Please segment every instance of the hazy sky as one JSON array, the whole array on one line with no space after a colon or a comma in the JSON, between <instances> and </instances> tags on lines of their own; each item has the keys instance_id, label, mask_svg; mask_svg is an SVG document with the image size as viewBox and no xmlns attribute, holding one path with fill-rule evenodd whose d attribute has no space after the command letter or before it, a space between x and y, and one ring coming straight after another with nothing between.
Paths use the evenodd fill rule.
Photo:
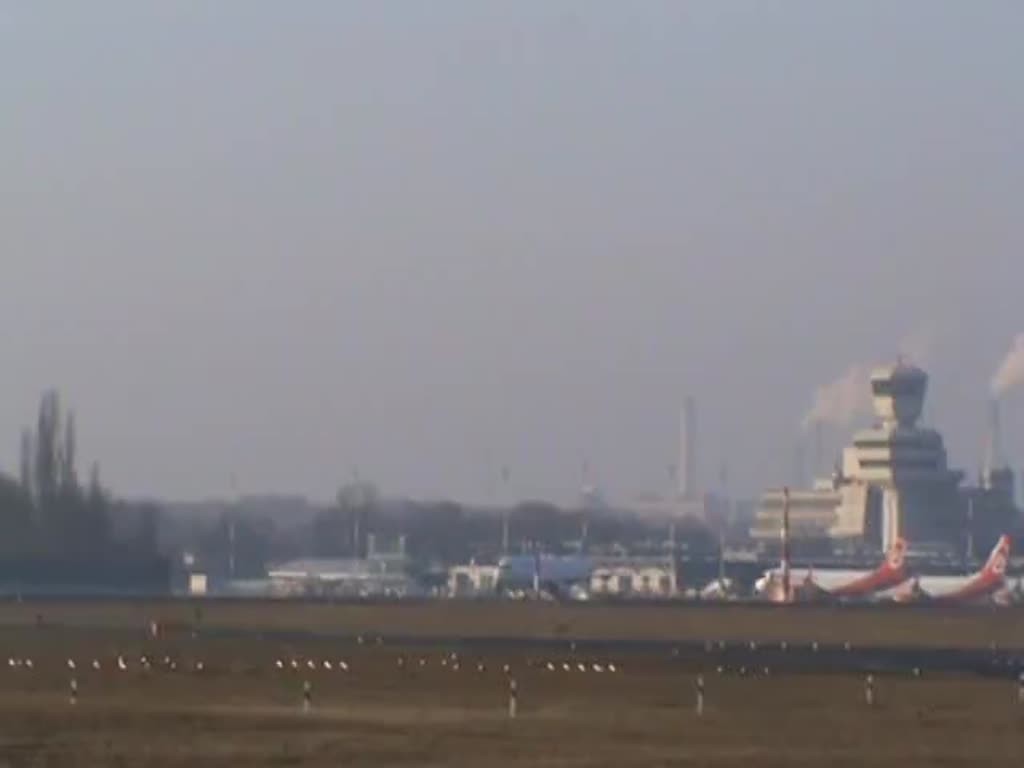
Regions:
<instances>
[{"instance_id":1,"label":"hazy sky","mask_svg":"<svg viewBox=\"0 0 1024 768\"><path fill-rule=\"evenodd\" d=\"M230 492L295 491L326 499L356 466L386 492L479 498L505 462L515 494L571 498L587 456L596 480L616 496L665 487L684 392L699 400L701 479L712 484L726 458L733 487L746 492L790 477L795 436L817 388L854 363L891 359L903 345L926 357L934 379L928 419L944 429L955 461L974 469L978 460L988 380L1024 318L1024 3L951 0L808 2L468 0L276 2L11 2L0 3L0 371L0 464L16 471L18 437L44 388L57 386L79 416L81 450L119 492L185 498ZM1024 465L1024 395L1007 404L1007 439Z\"/></svg>"}]
</instances>

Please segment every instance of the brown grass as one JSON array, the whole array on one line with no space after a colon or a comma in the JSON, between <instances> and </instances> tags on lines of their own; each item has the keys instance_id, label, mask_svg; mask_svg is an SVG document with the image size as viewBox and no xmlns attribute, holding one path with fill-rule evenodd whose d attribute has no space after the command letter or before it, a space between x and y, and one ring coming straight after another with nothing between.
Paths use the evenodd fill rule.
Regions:
<instances>
[{"instance_id":1,"label":"brown grass","mask_svg":"<svg viewBox=\"0 0 1024 768\"><path fill-rule=\"evenodd\" d=\"M35 602L0 604L0 626L27 626L41 619L48 625L140 630L153 618L166 627L184 629L199 624L202 628L262 631L298 631L344 635L369 634L427 637L583 638L665 640L710 639L840 643L848 641L861 645L984 648L993 643L1003 647L1024 645L1024 608L959 609L922 606L838 607L808 605L785 607L740 604L716 605L575 604L443 601L405 604L340 604L281 601L167 601Z\"/></svg>"},{"instance_id":2,"label":"brown grass","mask_svg":"<svg viewBox=\"0 0 1024 768\"><path fill-rule=\"evenodd\" d=\"M62 608L42 606L48 626L35 628L32 605L5 612L0 637L0 766L474 766L556 766L626 768L633 766L816 766L1017 765L1024 752L1024 707L1018 706L1014 681L931 675L878 677L878 707L867 708L861 678L844 675L720 675L702 659L678 660L665 653L584 656L568 651L528 651L513 647L463 655L455 672L446 648L403 648L313 637L286 642L250 635L227 639L172 631L155 640L144 637L144 616L181 607L108 604ZM751 633L751 617L759 618L756 637L795 637L811 628L822 642L839 627L892 642L903 640L912 619L941 623L942 614L892 614L875 628L861 628L852 617L873 621L873 615L826 613L830 625L807 624L814 613L717 612L622 608L570 610L549 606L508 606L530 632L557 622L603 635L639 637L646 628L659 635ZM298 619L313 620L313 629L409 628L411 618L426 620L425 633L472 628L484 633L497 606L422 606L413 611L305 606L207 606L206 625L295 627ZM1015 614L947 615L959 638L1009 637L997 621ZM351 672L276 670L277 659L347 660ZM506 663L519 683L521 718L508 721ZM694 714L693 680L698 671L706 674L708 711L702 719ZM560 670L562 662L609 663L617 664L617 674ZM141 654L157 660L169 654L180 664L178 672L140 669ZM313 712L302 713L302 682L313 684ZM68 702L68 680L75 675L81 695L74 707ZM10 658L33 658L33 670L8 668ZM112 669L118 653L133 665L124 673ZM203 674L183 672L197 660L205 662ZM85 667L94 657L104 662L100 673ZM68 671L66 658L73 657L80 669Z\"/></svg>"}]
</instances>

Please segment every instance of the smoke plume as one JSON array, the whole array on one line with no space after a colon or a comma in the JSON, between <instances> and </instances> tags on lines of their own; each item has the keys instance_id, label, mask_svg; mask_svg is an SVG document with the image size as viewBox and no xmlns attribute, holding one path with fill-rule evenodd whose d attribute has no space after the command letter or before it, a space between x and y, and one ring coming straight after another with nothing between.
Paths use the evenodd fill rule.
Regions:
<instances>
[{"instance_id":1,"label":"smoke plume","mask_svg":"<svg viewBox=\"0 0 1024 768\"><path fill-rule=\"evenodd\" d=\"M998 398L1024 383L1024 334L1019 334L1015 339L1010 350L994 375L991 385L993 396Z\"/></svg>"},{"instance_id":2,"label":"smoke plume","mask_svg":"<svg viewBox=\"0 0 1024 768\"><path fill-rule=\"evenodd\" d=\"M901 338L898 353L904 363L927 368L930 362L935 345L936 332L933 328L926 326L919 326L912 329Z\"/></svg>"},{"instance_id":3,"label":"smoke plume","mask_svg":"<svg viewBox=\"0 0 1024 768\"><path fill-rule=\"evenodd\" d=\"M837 379L817 390L813 406L804 417L802 425L805 430L816 424L829 424L839 426L846 426L853 422L857 417L870 412L871 405L870 388L870 367L857 364L852 366Z\"/></svg>"}]
</instances>

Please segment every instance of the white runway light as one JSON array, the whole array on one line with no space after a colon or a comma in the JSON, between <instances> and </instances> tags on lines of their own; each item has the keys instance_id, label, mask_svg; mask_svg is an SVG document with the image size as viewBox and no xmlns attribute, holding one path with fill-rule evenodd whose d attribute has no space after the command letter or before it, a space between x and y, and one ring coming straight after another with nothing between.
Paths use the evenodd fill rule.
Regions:
<instances>
[{"instance_id":1,"label":"white runway light","mask_svg":"<svg viewBox=\"0 0 1024 768\"><path fill-rule=\"evenodd\" d=\"M547 670L553 672L554 672L556 668L555 666L552 662L548 662L546 666Z\"/></svg>"},{"instance_id":2,"label":"white runway light","mask_svg":"<svg viewBox=\"0 0 1024 768\"><path fill-rule=\"evenodd\" d=\"M322 664L323 668L326 670L330 670L332 669L332 665L330 661L328 660L324 660Z\"/></svg>"},{"instance_id":3,"label":"white runway light","mask_svg":"<svg viewBox=\"0 0 1024 768\"><path fill-rule=\"evenodd\" d=\"M70 658L68 659L67 660L67 665L68 669L72 671L76 669L76 664L74 660Z\"/></svg>"},{"instance_id":4,"label":"white runway light","mask_svg":"<svg viewBox=\"0 0 1024 768\"><path fill-rule=\"evenodd\" d=\"M98 671L102 670L101 669L101 664L99 660L95 658L92 662L92 666L93 670Z\"/></svg>"},{"instance_id":5,"label":"white runway light","mask_svg":"<svg viewBox=\"0 0 1024 768\"><path fill-rule=\"evenodd\" d=\"M280 659L275 660L275 667L279 670L283 670L285 665L284 666L284 662Z\"/></svg>"}]
</instances>

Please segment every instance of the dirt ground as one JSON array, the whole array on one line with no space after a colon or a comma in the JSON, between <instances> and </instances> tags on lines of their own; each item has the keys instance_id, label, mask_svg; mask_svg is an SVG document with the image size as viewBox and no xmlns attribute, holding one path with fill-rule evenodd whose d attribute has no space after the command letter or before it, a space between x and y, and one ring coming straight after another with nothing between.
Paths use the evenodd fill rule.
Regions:
<instances>
[{"instance_id":1,"label":"dirt ground","mask_svg":"<svg viewBox=\"0 0 1024 768\"><path fill-rule=\"evenodd\" d=\"M38 627L32 605L22 614L0 613L0 766L609 766L815 766L1018 765L1024 754L1024 711L1013 676L982 678L959 674L877 674L874 705L866 704L864 675L835 672L788 674L760 666L754 653L739 666L722 666L716 657L675 656L661 651L580 652L569 643L526 649L515 644L399 644L386 640L248 633L225 636L166 626L159 638L148 637L142 622L125 619L125 606L95 606L80 627L51 609ZM760 613L764 636L785 635L786 613ZM267 612L266 625L282 626L273 606L251 607L245 625L259 626L259 610ZM696 715L696 675L705 676L706 710ZM510 678L518 685L518 717L507 716ZM228 621L212 607L203 622ZM626 607L617 616L622 626L636 616ZM310 684L310 708L304 709L304 683ZM79 691L71 702L71 679Z\"/></svg>"},{"instance_id":2,"label":"dirt ground","mask_svg":"<svg viewBox=\"0 0 1024 768\"><path fill-rule=\"evenodd\" d=\"M1024 608L967 608L927 606L840 606L807 604L784 607L752 604L553 603L526 601L430 601L407 603L349 603L237 600L164 600L52 601L0 602L0 627L45 624L56 626L137 629L156 619L165 627L262 632L304 632L339 635L380 634L384 636L547 639L554 638L595 638L618 641L639 640L677 641L714 639L836 643L851 642L859 645L986 648L992 645L1024 648Z\"/></svg>"}]
</instances>

